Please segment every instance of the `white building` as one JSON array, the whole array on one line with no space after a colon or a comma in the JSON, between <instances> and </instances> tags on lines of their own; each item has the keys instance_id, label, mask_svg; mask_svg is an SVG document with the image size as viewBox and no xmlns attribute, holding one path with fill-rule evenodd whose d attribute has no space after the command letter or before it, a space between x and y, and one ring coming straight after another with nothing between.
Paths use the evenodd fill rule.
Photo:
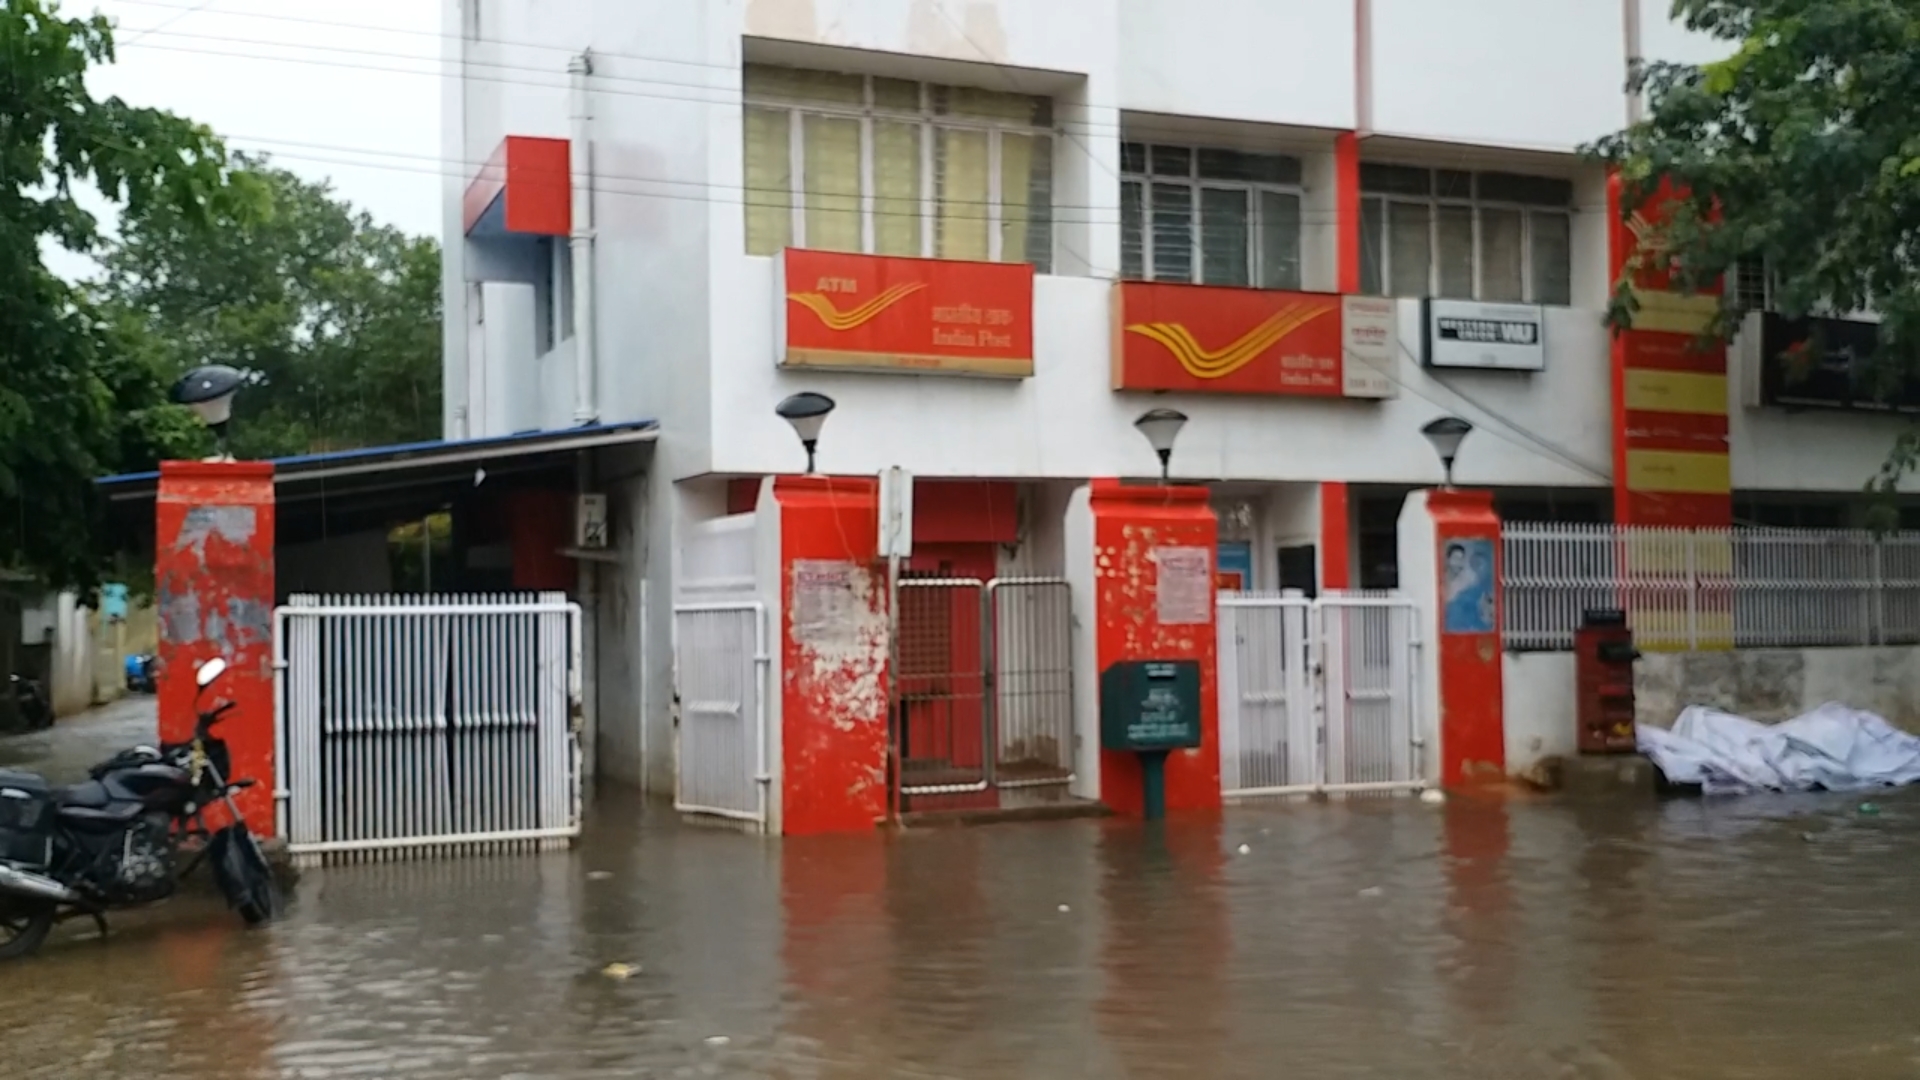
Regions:
<instances>
[{"instance_id":1,"label":"white building","mask_svg":"<svg viewBox=\"0 0 1920 1080\"><path fill-rule=\"evenodd\" d=\"M1719 47L1668 23L1666 0L676 0L594 5L553 0L444 0L448 55L443 155L467 168L446 186L446 435L456 438L652 418L663 432L651 455L599 460L588 484L610 494L619 562L588 571L599 621L603 770L663 782L669 723L671 554L690 523L739 508L739 481L800 468L801 452L774 404L803 389L838 400L820 447L821 471L859 476L900 465L920 477L1002 481L1015 485L1015 535L986 549L999 564L1056 571L1067 492L1090 476L1151 475L1157 464L1130 422L1150 405L1173 405L1192 417L1172 460L1175 477L1215 482L1227 533L1254 587L1376 586L1394 581L1394 523L1404 491L1440 478L1420 425L1449 412L1477 425L1457 467L1461 483L1494 487L1510 515L1606 520L1615 458L1609 338L1600 318L1609 293L1605 175L1576 149L1628 121L1628 56L1699 60ZM782 369L780 251L787 246L1034 264L1030 378ZM1115 390L1115 281L1135 278L1240 288L1400 296L1381 398ZM1888 446L1895 420L1763 407L1748 349L1736 348L1727 387L1730 465L1740 515L1776 523L1838 524ZM1421 295L1535 306L1538 370L1443 370L1426 365ZM645 716L638 729L609 717L609 693L637 695L617 707ZM638 655L646 662L624 692L606 685Z\"/></svg>"}]
</instances>

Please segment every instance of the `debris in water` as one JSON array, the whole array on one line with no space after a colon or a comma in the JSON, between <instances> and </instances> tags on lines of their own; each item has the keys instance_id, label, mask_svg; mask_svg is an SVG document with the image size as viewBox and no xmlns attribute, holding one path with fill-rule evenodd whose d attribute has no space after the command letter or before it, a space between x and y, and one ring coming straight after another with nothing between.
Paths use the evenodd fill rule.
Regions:
<instances>
[{"instance_id":1,"label":"debris in water","mask_svg":"<svg viewBox=\"0 0 1920 1080\"><path fill-rule=\"evenodd\" d=\"M1244 855L1250 854L1251 849L1249 845L1244 843L1239 846L1237 850L1239 854Z\"/></svg>"},{"instance_id":2,"label":"debris in water","mask_svg":"<svg viewBox=\"0 0 1920 1080\"><path fill-rule=\"evenodd\" d=\"M730 1038L723 1035L708 1036L705 1041L708 1046L719 1047L728 1045L730 1042Z\"/></svg>"},{"instance_id":3,"label":"debris in water","mask_svg":"<svg viewBox=\"0 0 1920 1080\"><path fill-rule=\"evenodd\" d=\"M1383 889L1378 886L1374 886L1361 889L1358 895L1365 898L1374 898L1383 895Z\"/></svg>"},{"instance_id":4,"label":"debris in water","mask_svg":"<svg viewBox=\"0 0 1920 1080\"><path fill-rule=\"evenodd\" d=\"M613 877L612 871L595 870L589 872L587 875L588 880L595 881L600 881L609 879Z\"/></svg>"},{"instance_id":5,"label":"debris in water","mask_svg":"<svg viewBox=\"0 0 1920 1080\"><path fill-rule=\"evenodd\" d=\"M1061 913L1067 913L1071 910L1068 904L1063 903L1058 905L1057 910Z\"/></svg>"},{"instance_id":6,"label":"debris in water","mask_svg":"<svg viewBox=\"0 0 1920 1080\"><path fill-rule=\"evenodd\" d=\"M1444 792L1435 788L1430 788L1422 791L1420 798L1423 803L1431 805L1443 804L1446 800Z\"/></svg>"},{"instance_id":7,"label":"debris in water","mask_svg":"<svg viewBox=\"0 0 1920 1080\"><path fill-rule=\"evenodd\" d=\"M1874 815L1879 813L1879 808L1876 803L1868 802L1863 802L1858 808L1860 813L1864 815Z\"/></svg>"},{"instance_id":8,"label":"debris in water","mask_svg":"<svg viewBox=\"0 0 1920 1080\"><path fill-rule=\"evenodd\" d=\"M616 980L626 980L640 973L640 966L617 962L606 965L601 973L608 978Z\"/></svg>"}]
</instances>

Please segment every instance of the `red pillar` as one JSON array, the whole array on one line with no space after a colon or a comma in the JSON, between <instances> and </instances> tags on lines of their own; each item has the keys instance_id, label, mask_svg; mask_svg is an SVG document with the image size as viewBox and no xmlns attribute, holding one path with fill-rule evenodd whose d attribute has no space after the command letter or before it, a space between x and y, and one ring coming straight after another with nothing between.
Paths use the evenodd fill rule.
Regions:
<instances>
[{"instance_id":1,"label":"red pillar","mask_svg":"<svg viewBox=\"0 0 1920 1080\"><path fill-rule=\"evenodd\" d=\"M1217 523L1206 488L1125 485L1111 478L1091 481L1089 504L1093 520L1096 642L1096 677L1114 663L1147 660L1194 660L1201 666L1202 746L1172 753L1165 762L1167 811L1217 808L1221 805L1213 561L1217 546ZM1136 816L1144 812L1142 768L1134 753L1101 751L1100 790L1101 800L1118 812Z\"/></svg>"},{"instance_id":2,"label":"red pillar","mask_svg":"<svg viewBox=\"0 0 1920 1080\"><path fill-rule=\"evenodd\" d=\"M1355 132L1342 132L1335 137L1335 205L1337 292L1347 296L1361 293L1361 196L1359 135Z\"/></svg>"},{"instance_id":3,"label":"red pillar","mask_svg":"<svg viewBox=\"0 0 1920 1080\"><path fill-rule=\"evenodd\" d=\"M889 630L885 571L877 561L878 490L873 478L778 477L773 492L780 514L782 694L781 832L798 835L872 829L887 817L888 688Z\"/></svg>"},{"instance_id":4,"label":"red pillar","mask_svg":"<svg viewBox=\"0 0 1920 1080\"><path fill-rule=\"evenodd\" d=\"M1322 590L1341 590L1353 588L1352 573L1351 509L1348 483L1339 481L1326 481L1319 484L1320 504L1320 586Z\"/></svg>"},{"instance_id":5,"label":"red pillar","mask_svg":"<svg viewBox=\"0 0 1920 1080\"><path fill-rule=\"evenodd\" d=\"M1439 675L1441 782L1444 787L1505 782L1503 659L1501 646L1500 529L1491 491L1428 491L1426 504L1433 523L1438 571ZM1471 587L1449 588L1450 570L1457 568L1459 580L1471 582Z\"/></svg>"},{"instance_id":6,"label":"red pillar","mask_svg":"<svg viewBox=\"0 0 1920 1080\"><path fill-rule=\"evenodd\" d=\"M275 513L273 468L269 463L163 462L156 504L156 571L159 642L158 706L161 739L170 743L190 739L195 725L195 668L205 660L224 656L230 667L207 697L236 703L217 731L230 748L234 778L256 779L256 785L238 795L239 804L257 835L274 835L275 727L273 648Z\"/></svg>"}]
</instances>

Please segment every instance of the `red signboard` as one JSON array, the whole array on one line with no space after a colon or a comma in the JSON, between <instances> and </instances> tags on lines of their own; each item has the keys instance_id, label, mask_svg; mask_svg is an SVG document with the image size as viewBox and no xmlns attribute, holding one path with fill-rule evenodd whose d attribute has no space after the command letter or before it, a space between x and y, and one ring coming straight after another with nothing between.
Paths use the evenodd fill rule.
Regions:
<instances>
[{"instance_id":1,"label":"red signboard","mask_svg":"<svg viewBox=\"0 0 1920 1080\"><path fill-rule=\"evenodd\" d=\"M1033 269L1031 265L884 257L787 248L778 264L780 366L794 368L903 371L1025 377L1033 374Z\"/></svg>"},{"instance_id":2,"label":"red signboard","mask_svg":"<svg viewBox=\"0 0 1920 1080\"><path fill-rule=\"evenodd\" d=\"M1391 393L1392 302L1314 293L1123 281L1117 287L1115 304L1114 389L1338 397L1386 397Z\"/></svg>"}]
</instances>

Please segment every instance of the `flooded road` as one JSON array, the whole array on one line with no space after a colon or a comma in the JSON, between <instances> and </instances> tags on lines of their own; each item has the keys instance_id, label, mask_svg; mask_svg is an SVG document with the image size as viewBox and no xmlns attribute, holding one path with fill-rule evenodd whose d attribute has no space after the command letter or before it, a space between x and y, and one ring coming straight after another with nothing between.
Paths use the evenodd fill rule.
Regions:
<instances>
[{"instance_id":1,"label":"flooded road","mask_svg":"<svg viewBox=\"0 0 1920 1080\"><path fill-rule=\"evenodd\" d=\"M629 799L602 798L590 840L574 854L310 871L285 923L246 933L223 910L188 905L120 925L107 943L68 934L33 961L0 967L0 999L17 1005L0 1050L0 1076L131 1078L539 1077L1030 1078L1126 1077L1767 1078L1920 1076L1920 937L1920 800L1896 794L1864 814L1857 799L1827 797L1633 805L1394 800L1250 808L1155 829L1120 822L1064 822L778 844L678 823ZM639 969L625 980L601 973L613 961Z\"/></svg>"}]
</instances>

